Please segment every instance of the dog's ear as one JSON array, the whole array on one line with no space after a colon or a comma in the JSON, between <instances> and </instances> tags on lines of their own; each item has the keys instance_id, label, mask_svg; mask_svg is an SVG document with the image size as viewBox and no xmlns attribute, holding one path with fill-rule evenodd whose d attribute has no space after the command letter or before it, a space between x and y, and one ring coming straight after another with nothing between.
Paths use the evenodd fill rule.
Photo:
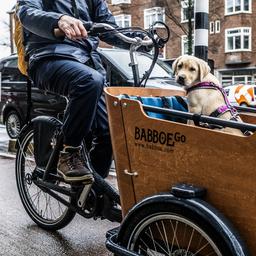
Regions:
<instances>
[{"instance_id":1,"label":"dog's ear","mask_svg":"<svg viewBox=\"0 0 256 256\"><path fill-rule=\"evenodd\" d=\"M180 56L177 58L176 59L173 63L172 66L173 73L176 74L177 68L177 67L179 60L183 57L181 56Z\"/></svg>"},{"instance_id":2,"label":"dog's ear","mask_svg":"<svg viewBox=\"0 0 256 256\"><path fill-rule=\"evenodd\" d=\"M199 59L199 73L200 81L202 81L204 77L208 75L209 74L211 70L208 64L203 60Z\"/></svg>"}]
</instances>

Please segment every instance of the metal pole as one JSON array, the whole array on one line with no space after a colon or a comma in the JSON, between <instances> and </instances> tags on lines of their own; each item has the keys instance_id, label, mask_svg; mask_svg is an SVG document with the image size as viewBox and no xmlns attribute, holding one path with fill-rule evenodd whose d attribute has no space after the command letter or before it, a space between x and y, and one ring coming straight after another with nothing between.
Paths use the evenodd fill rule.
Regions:
<instances>
[{"instance_id":1,"label":"metal pole","mask_svg":"<svg viewBox=\"0 0 256 256\"><path fill-rule=\"evenodd\" d=\"M11 12L7 13L9 14L9 19L10 35L10 44L11 54L15 53L14 52L14 40L13 36L14 30L13 17L13 13L9 13Z\"/></svg>"},{"instance_id":2,"label":"metal pole","mask_svg":"<svg viewBox=\"0 0 256 256\"><path fill-rule=\"evenodd\" d=\"M209 18L208 20L209 14L209 0L195 0L195 6L194 4L195 12L194 24L195 28L195 56L202 59L206 61L208 61L208 38Z\"/></svg>"},{"instance_id":3,"label":"metal pole","mask_svg":"<svg viewBox=\"0 0 256 256\"><path fill-rule=\"evenodd\" d=\"M188 0L188 38L187 36L188 40L188 55L192 55L193 51L193 35L192 37L193 31L192 20L194 13L193 15L192 0Z\"/></svg>"}]
</instances>

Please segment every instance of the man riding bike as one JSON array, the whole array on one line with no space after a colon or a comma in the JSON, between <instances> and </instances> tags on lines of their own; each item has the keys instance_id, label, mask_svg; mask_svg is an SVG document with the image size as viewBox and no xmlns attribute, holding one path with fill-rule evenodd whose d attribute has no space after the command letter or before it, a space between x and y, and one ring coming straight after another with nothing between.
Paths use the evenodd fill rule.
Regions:
<instances>
[{"instance_id":1,"label":"man riding bike","mask_svg":"<svg viewBox=\"0 0 256 256\"><path fill-rule=\"evenodd\" d=\"M21 22L24 28L24 41L26 49L26 54L29 60L29 73L30 77L39 88L45 90L68 96L69 100L64 117L62 130L64 135L63 144L63 149L60 154L58 165L58 171L67 182L92 180L92 172L85 166L80 154L82 140L92 131L93 136L92 147L90 151L90 157L93 167L102 177L106 177L112 160L112 150L109 132L106 109L104 99L102 93L105 82L105 71L103 67L99 56L96 50L99 43L98 37L88 36L88 32L83 24L87 22L104 23L117 27L115 20L108 8L106 1L102 0L91 0L90 5L88 0L54 0L18 0L17 15ZM116 37L113 33L105 33L100 36L100 39L110 44L127 49L129 45ZM142 33L126 33L126 35L144 37ZM63 36L59 36L59 31L63 32Z\"/></svg>"}]
</instances>

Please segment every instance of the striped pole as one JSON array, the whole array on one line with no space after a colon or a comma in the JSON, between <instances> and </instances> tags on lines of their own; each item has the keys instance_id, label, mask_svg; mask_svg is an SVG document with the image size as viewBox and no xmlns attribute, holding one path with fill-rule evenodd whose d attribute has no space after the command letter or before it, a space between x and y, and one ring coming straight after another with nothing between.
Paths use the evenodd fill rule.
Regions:
<instances>
[{"instance_id":1,"label":"striped pole","mask_svg":"<svg viewBox=\"0 0 256 256\"><path fill-rule=\"evenodd\" d=\"M209 0L195 0L194 9L195 7L195 16L194 20L195 32L195 56L202 59L206 61L208 60L208 33L209 23L208 19L209 13Z\"/></svg>"}]
</instances>

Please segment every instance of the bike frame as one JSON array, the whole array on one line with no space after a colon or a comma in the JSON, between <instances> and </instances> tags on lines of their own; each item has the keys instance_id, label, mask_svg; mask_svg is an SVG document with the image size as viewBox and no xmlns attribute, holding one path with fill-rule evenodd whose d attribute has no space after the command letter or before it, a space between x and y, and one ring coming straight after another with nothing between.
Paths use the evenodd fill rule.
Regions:
<instances>
[{"instance_id":1,"label":"bike frame","mask_svg":"<svg viewBox=\"0 0 256 256\"><path fill-rule=\"evenodd\" d=\"M55 179L63 181L63 178L55 174L56 172L59 154L63 147L63 134L61 130L58 130L56 137L56 142L54 146L49 159L46 167L43 173L39 170L36 170L37 173L42 176L42 180L36 180L34 181L36 185L69 208L75 211L84 217L88 217L81 208L85 207L85 202L89 192L91 188L91 184L87 184L78 186L77 185L76 192L72 191L71 193L68 189L61 188L57 185L51 183L50 180ZM104 193L117 203L120 204L120 200L119 196L111 186L102 178L94 171L91 165L87 150L84 145L83 150L83 154L86 159L87 165L93 172L95 180L97 184L101 184L99 187L103 188L103 193ZM140 41L141 40L137 40L131 44L130 49L130 57L131 61L130 66L131 66L134 78L134 86L139 86L139 74L138 63L136 57L136 50L141 46ZM105 205L107 210L103 210L103 212L110 212L107 217L109 220L120 222L122 218L120 210L112 209L109 204L108 200L105 199L108 205ZM76 196L77 192L81 194L78 200L78 205L75 206L61 197L55 192L61 193L68 196L72 197ZM31 106L31 104L28 105Z\"/></svg>"}]
</instances>

